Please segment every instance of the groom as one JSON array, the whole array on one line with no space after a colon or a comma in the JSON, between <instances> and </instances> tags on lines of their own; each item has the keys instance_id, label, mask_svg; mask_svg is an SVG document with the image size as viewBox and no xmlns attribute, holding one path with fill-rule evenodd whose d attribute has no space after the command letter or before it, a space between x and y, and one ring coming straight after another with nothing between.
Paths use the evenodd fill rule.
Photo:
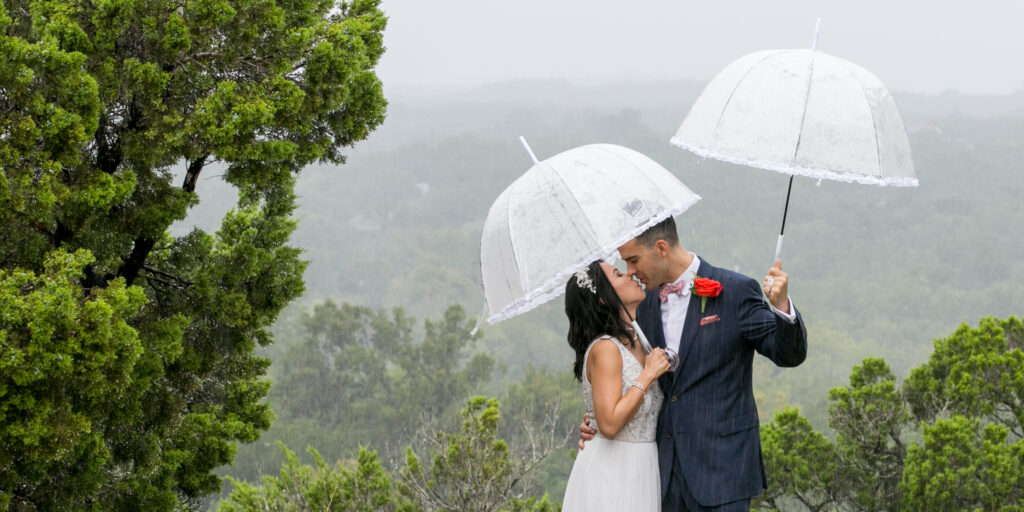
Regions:
<instances>
[{"instance_id":1,"label":"groom","mask_svg":"<svg viewBox=\"0 0 1024 512\"><path fill-rule=\"evenodd\" d=\"M788 278L778 261L769 271L762 285L740 274L712 266L680 246L674 221L671 217L618 248L627 265L627 274L636 276L646 285L647 295L637 312L637 321L653 346L674 349L681 363L674 372L664 374L658 381L666 399L659 416L657 435L663 511L750 511L750 499L767 487L761 452L758 417L752 389L752 358L755 350L781 367L795 367L806 359L806 328L788 296ZM581 427L581 443L594 437L586 416ZM707 278L721 285L702 280L696 289L692 288L695 278ZM762 290L772 303L766 305Z\"/></svg>"}]
</instances>

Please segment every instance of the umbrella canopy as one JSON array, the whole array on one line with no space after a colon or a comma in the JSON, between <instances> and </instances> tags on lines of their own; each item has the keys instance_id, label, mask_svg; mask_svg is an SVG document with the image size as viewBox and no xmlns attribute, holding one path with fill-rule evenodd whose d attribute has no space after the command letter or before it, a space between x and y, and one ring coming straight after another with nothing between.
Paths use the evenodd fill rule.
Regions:
<instances>
[{"instance_id":1,"label":"umbrella canopy","mask_svg":"<svg viewBox=\"0 0 1024 512\"><path fill-rule=\"evenodd\" d=\"M537 163L505 189L492 205L484 225L481 244L481 272L486 302L485 313L488 323L492 324L528 311L560 295L571 275L595 260L609 257L624 243L666 218L680 214L701 198L660 165L639 152L617 145L595 144L575 148Z\"/></svg>"},{"instance_id":2,"label":"umbrella canopy","mask_svg":"<svg viewBox=\"0 0 1024 512\"><path fill-rule=\"evenodd\" d=\"M742 57L725 67L707 86L696 101L671 142L698 155L743 165L814 178L889 186L917 186L907 135L893 97L877 77L858 65L813 49L759 51Z\"/></svg>"}]
</instances>

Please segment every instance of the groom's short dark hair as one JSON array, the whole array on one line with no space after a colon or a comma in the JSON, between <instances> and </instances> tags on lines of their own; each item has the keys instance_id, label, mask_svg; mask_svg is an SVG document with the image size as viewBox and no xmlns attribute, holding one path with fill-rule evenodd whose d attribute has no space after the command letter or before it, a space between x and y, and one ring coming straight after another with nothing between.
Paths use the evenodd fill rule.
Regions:
<instances>
[{"instance_id":1,"label":"groom's short dark hair","mask_svg":"<svg viewBox=\"0 0 1024 512\"><path fill-rule=\"evenodd\" d=\"M658 240L664 240L671 246L679 245L679 240L676 225L672 217L669 217L651 227L636 237L637 241L647 248L651 249Z\"/></svg>"}]
</instances>

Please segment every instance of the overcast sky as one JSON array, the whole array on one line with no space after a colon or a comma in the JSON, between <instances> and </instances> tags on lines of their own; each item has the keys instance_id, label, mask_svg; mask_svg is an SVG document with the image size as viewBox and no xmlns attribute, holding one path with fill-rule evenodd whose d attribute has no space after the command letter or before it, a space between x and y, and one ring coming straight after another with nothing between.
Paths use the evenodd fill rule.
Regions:
<instances>
[{"instance_id":1,"label":"overcast sky","mask_svg":"<svg viewBox=\"0 0 1024 512\"><path fill-rule=\"evenodd\" d=\"M972 93L1004 94L1024 89L1024 0L855 0L851 1L769 0L719 1L667 0L383 0L382 7L390 19L384 42L388 49L377 70L386 87L407 89L430 85L473 85L517 79L562 78L577 84L621 81L708 80L731 61L747 53L765 49L810 47L816 17L823 17L818 49L861 65L876 74L891 90L936 93L951 89Z\"/></svg>"}]
</instances>

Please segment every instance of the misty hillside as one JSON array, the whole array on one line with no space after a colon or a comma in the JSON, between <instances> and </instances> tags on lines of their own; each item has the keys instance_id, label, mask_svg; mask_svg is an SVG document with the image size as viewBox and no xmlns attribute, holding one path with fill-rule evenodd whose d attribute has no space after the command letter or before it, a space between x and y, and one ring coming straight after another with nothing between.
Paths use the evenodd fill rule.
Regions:
<instances>
[{"instance_id":1,"label":"misty hillside","mask_svg":"<svg viewBox=\"0 0 1024 512\"><path fill-rule=\"evenodd\" d=\"M294 238L310 262L304 305L329 298L378 307L402 307L416 316L437 315L448 304L461 304L473 315L482 307L478 253L480 230L489 205L502 189L529 167L529 160L516 138L523 134L541 159L583 143L610 142L637 149L658 161L704 198L678 220L684 246L714 263L759 277L769 265L784 198L786 178L779 174L701 159L666 143L701 88L696 82L575 87L564 81L531 81L496 84L465 91L436 91L418 98L398 91L391 100L387 123L351 153L346 166L305 169L299 180L301 222ZM1020 160L1024 149L1024 93L1003 97L944 94L938 95L896 94L907 124L921 187L914 189L894 189L799 179L795 180L783 266L792 276L792 295L812 330L813 357L815 326L845 338L836 370L838 379L860 357L885 351L897 369L906 369L928 354L931 339L981 316L1019 314L1024 294L1014 283L1024 276L1020 231L1024 221ZM513 368L526 361L568 360L559 300L525 318L487 329L486 338ZM201 208L189 220L213 226L229 203L218 180L208 178Z\"/></svg>"},{"instance_id":2,"label":"misty hillside","mask_svg":"<svg viewBox=\"0 0 1024 512\"><path fill-rule=\"evenodd\" d=\"M667 143L701 88L698 83L627 84L580 88L561 81L498 83L473 90L436 91L418 97L400 92L392 95L386 124L355 149L344 166L307 168L299 177L300 223L293 239L309 262L305 295L277 322L277 339L267 353L275 361L302 336L297 320L315 304L328 299L376 308L399 307L418 319L439 317L450 304L462 305L470 317L479 313L483 299L479 279L479 234L490 204L510 182L528 169L530 160L516 138L525 135L540 159L582 144L608 142L634 148L657 160L704 199L677 219L683 245L712 263L759 278L770 265L788 180L780 174L701 159ZM934 338L945 336L963 322L975 325L980 317L1020 315L1024 306L1023 227L1024 94L993 98L949 93L935 96L896 94L908 127L920 188L884 188L796 178L793 189L783 261L791 277L791 296L807 322L810 339L809 361L795 369L780 371L763 360L755 366L755 386L764 420L770 411L787 404L797 404L819 428L824 428L827 390L844 382L852 366L869 356L883 356L900 376L929 356ZM524 316L483 329L482 348L497 361L499 371L489 389L497 394L531 365L568 374L572 356L564 340L566 326L560 298ZM201 183L202 202L189 219L203 227L215 226L233 199L215 176ZM232 472L277 451L261 442L241 449ZM288 435L287 420L279 420L264 437L265 441ZM275 380L286 378L284 366L274 365L270 371Z\"/></svg>"}]
</instances>

